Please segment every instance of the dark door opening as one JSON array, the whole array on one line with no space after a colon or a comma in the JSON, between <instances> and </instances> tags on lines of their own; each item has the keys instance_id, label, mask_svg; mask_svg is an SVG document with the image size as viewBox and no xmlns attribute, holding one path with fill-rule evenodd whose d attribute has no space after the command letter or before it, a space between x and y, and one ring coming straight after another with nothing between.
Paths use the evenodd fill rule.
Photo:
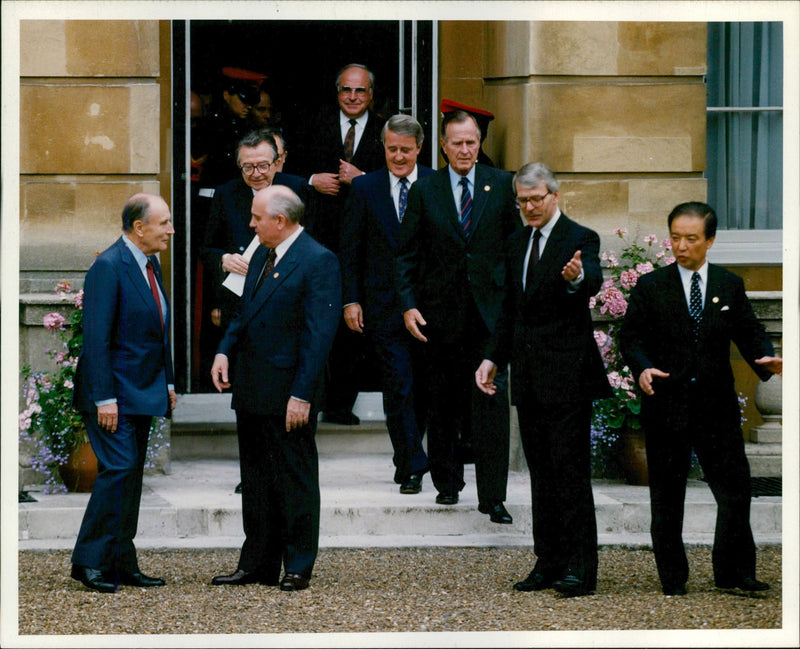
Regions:
<instances>
[{"instance_id":1,"label":"dark door opening","mask_svg":"<svg viewBox=\"0 0 800 649\"><path fill-rule=\"evenodd\" d=\"M173 213L176 229L173 251L173 296L175 307L174 357L177 389L182 393L208 391L208 384L203 372L208 351L200 348L202 317L202 266L199 262L199 251L203 241L204 225L202 211L193 208L188 184L191 173L187 163L191 140L187 126L189 91L206 96L216 92L221 70L225 66L243 68L267 75L275 109L279 112L289 151L285 171L292 173L291 145L314 126L313 118L322 106L336 103L335 79L337 71L347 63L362 63L375 73L374 110L386 117L399 112L413 114L424 127L426 138L420 161L429 165L432 157L431 141L436 129L432 119L434 66L432 22L364 21L179 21L173 24L174 152L175 191Z\"/></svg>"}]
</instances>

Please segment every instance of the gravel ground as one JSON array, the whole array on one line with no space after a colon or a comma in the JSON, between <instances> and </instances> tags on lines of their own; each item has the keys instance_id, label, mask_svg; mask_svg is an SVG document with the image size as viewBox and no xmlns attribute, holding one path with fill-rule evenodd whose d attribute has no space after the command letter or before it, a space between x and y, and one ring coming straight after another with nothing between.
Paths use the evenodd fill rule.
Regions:
<instances>
[{"instance_id":1,"label":"gravel ground","mask_svg":"<svg viewBox=\"0 0 800 649\"><path fill-rule=\"evenodd\" d=\"M164 577L168 585L156 589L124 588L114 595L91 592L69 577L69 551L19 552L19 634L192 634L348 632L422 632L689 629L780 629L782 624L781 546L769 546L758 549L758 578L771 583L772 590L756 596L734 595L714 589L709 548L689 549L690 571L687 597L666 598L661 594L651 551L615 549L601 551L598 590L593 596L566 599L551 590L522 594L511 589L514 582L526 576L534 560L531 550L518 548L322 549L309 590L289 594L268 586L216 587L209 585L212 575L234 571L239 550L139 550L140 566L145 574Z\"/></svg>"}]
</instances>

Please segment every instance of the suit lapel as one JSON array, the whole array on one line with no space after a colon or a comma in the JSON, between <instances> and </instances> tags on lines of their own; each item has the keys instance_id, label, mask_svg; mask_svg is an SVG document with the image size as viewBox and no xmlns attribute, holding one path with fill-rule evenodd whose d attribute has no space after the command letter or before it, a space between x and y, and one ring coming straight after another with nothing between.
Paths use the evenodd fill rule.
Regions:
<instances>
[{"instance_id":1,"label":"suit lapel","mask_svg":"<svg viewBox=\"0 0 800 649\"><path fill-rule=\"evenodd\" d=\"M384 169L380 178L374 188L377 200L376 207L377 205L376 213L378 220L390 241L394 243L399 231L399 226L398 215L391 194L391 177L387 169Z\"/></svg>"},{"instance_id":2,"label":"suit lapel","mask_svg":"<svg viewBox=\"0 0 800 649\"><path fill-rule=\"evenodd\" d=\"M444 215L444 219L449 222L453 230L454 234L458 239L466 244L466 238L459 222L459 214L456 207L449 176L448 166L437 171L436 183L439 190L436 193L439 206L437 213Z\"/></svg>"},{"instance_id":3,"label":"suit lapel","mask_svg":"<svg viewBox=\"0 0 800 649\"><path fill-rule=\"evenodd\" d=\"M156 303L148 282L144 277L141 270L132 253L127 247L123 240L119 239L121 259L126 265L129 280L136 289L141 298L147 306L153 317L155 326L161 327L161 323L158 311L158 306ZM160 276L160 267L157 275ZM159 286L161 286L160 280L158 282Z\"/></svg>"},{"instance_id":4,"label":"suit lapel","mask_svg":"<svg viewBox=\"0 0 800 649\"><path fill-rule=\"evenodd\" d=\"M560 268L554 269L562 255L562 249L568 232L571 227L571 222L566 215L562 212L558 220L549 235L534 272L533 281L531 286L526 288L526 294L530 296L535 293L543 278L553 276L553 272L560 274ZM524 251L527 252L527 245Z\"/></svg>"},{"instance_id":5,"label":"suit lapel","mask_svg":"<svg viewBox=\"0 0 800 649\"><path fill-rule=\"evenodd\" d=\"M472 209L470 233L470 237L474 234L480 225L480 221L490 195L492 187L487 177L488 173L482 165L476 164L475 167L476 171L472 197L473 204Z\"/></svg>"},{"instance_id":6,"label":"suit lapel","mask_svg":"<svg viewBox=\"0 0 800 649\"><path fill-rule=\"evenodd\" d=\"M672 319L681 329L684 335L688 332L692 331L693 323L690 315L683 284L681 280L678 263L676 261L670 268L669 281L664 291L663 297L666 310Z\"/></svg>"}]
</instances>

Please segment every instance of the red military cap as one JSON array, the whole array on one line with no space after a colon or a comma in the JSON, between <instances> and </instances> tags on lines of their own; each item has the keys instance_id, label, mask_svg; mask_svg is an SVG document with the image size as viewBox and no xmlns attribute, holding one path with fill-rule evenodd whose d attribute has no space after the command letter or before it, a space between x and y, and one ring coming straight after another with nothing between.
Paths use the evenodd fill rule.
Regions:
<instances>
[{"instance_id":1,"label":"red military cap","mask_svg":"<svg viewBox=\"0 0 800 649\"><path fill-rule=\"evenodd\" d=\"M249 81L259 83L265 80L268 77L264 74L240 68L232 67L222 67L222 73L224 76L234 80Z\"/></svg>"},{"instance_id":2,"label":"red military cap","mask_svg":"<svg viewBox=\"0 0 800 649\"><path fill-rule=\"evenodd\" d=\"M444 114L460 110L470 113L478 120L483 120L487 123L494 119L495 116L491 112L475 107L468 106L449 99L442 99L440 105L440 111Z\"/></svg>"}]
</instances>

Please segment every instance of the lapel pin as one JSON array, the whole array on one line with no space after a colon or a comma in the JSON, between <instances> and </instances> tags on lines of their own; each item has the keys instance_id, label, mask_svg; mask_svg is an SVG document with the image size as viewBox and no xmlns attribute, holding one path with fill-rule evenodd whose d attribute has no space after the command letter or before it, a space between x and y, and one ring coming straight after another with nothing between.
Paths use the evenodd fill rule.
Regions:
<instances>
[{"instance_id":1,"label":"lapel pin","mask_svg":"<svg viewBox=\"0 0 800 649\"><path fill-rule=\"evenodd\" d=\"M487 192L489 192L491 188L489 185L485 185L484 187L484 191Z\"/></svg>"},{"instance_id":2,"label":"lapel pin","mask_svg":"<svg viewBox=\"0 0 800 649\"><path fill-rule=\"evenodd\" d=\"M275 272L273 276L273 278L277 279L279 277L279 273L277 272Z\"/></svg>"},{"instance_id":3,"label":"lapel pin","mask_svg":"<svg viewBox=\"0 0 800 649\"><path fill-rule=\"evenodd\" d=\"M712 302L716 304L717 303L719 302L719 298L715 296L714 298L713 296Z\"/></svg>"}]
</instances>

